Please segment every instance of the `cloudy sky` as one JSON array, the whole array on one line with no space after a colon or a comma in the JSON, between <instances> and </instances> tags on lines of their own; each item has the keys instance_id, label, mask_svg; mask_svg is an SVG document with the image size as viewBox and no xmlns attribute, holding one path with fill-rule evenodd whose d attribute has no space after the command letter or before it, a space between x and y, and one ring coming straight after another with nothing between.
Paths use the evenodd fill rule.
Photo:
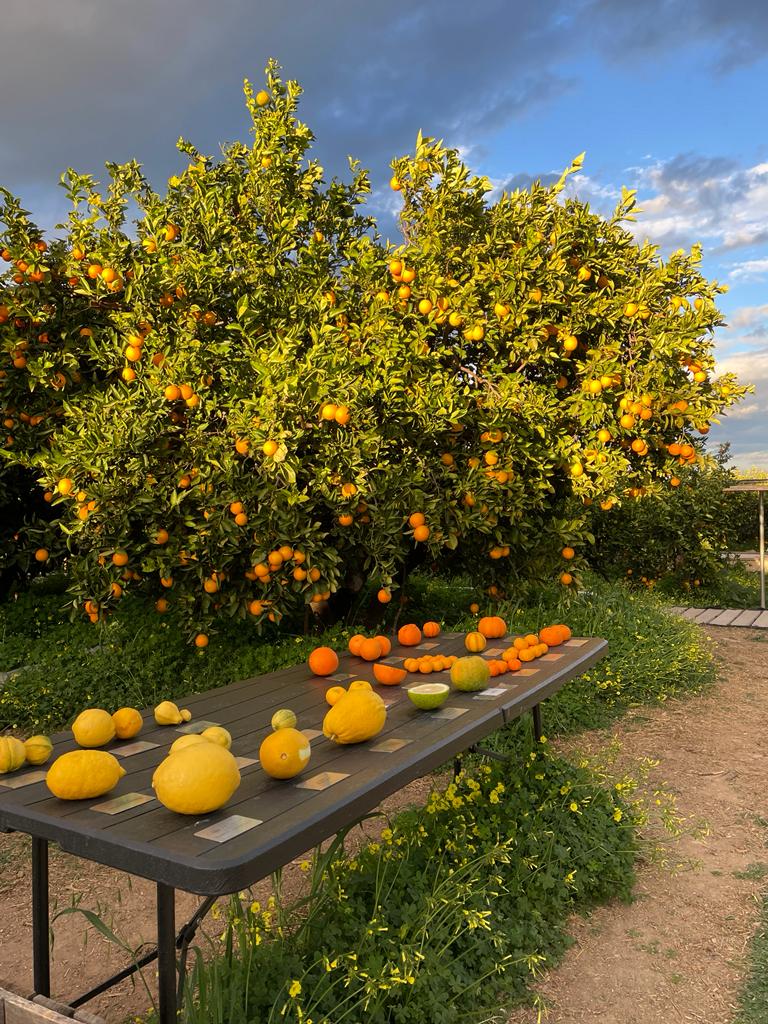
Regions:
<instances>
[{"instance_id":1,"label":"cloudy sky","mask_svg":"<svg viewBox=\"0 0 768 1024\"><path fill-rule=\"evenodd\" d=\"M718 338L720 367L734 370L758 388L711 436L731 442L739 465L768 464L768 121L768 4L763 0L548 0L536 5L518 0L421 0L406 6L331 0L3 0L0 42L0 183L17 192L43 225L52 225L64 212L57 176L68 166L98 174L105 162L139 158L157 186L181 164L174 143L181 133L209 153L246 132L240 85L245 75L258 82L267 57L274 56L306 89L301 113L317 136L317 155L330 171L343 171L346 153L357 156L372 170L376 211L386 216L388 162L411 148L418 129L460 147L473 167L500 185L558 171L585 148L588 158L576 188L599 208L608 208L622 185L638 188L643 212L636 230L668 249L703 242L706 271L731 288L721 302L731 325Z\"/></svg>"}]
</instances>

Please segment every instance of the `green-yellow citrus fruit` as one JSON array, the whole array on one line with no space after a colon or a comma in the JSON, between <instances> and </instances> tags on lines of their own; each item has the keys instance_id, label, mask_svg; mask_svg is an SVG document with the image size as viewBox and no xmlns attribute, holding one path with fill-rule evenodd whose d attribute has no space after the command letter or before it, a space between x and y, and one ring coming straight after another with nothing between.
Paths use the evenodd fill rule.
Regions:
<instances>
[{"instance_id":1,"label":"green-yellow citrus fruit","mask_svg":"<svg viewBox=\"0 0 768 1024\"><path fill-rule=\"evenodd\" d=\"M425 710L431 710L440 707L446 700L450 692L450 686L440 683L427 683L411 687L407 691L410 700L419 708Z\"/></svg>"}]
</instances>

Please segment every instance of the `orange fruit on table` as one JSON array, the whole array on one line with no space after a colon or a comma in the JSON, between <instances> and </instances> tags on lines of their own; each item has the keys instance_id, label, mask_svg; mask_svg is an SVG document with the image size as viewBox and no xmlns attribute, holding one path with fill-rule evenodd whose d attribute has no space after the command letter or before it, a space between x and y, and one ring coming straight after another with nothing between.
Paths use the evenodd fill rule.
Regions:
<instances>
[{"instance_id":1,"label":"orange fruit on table","mask_svg":"<svg viewBox=\"0 0 768 1024\"><path fill-rule=\"evenodd\" d=\"M522 663L518 657L514 659L509 659L508 664L509 671L517 671L521 669Z\"/></svg>"},{"instance_id":2,"label":"orange fruit on table","mask_svg":"<svg viewBox=\"0 0 768 1024\"><path fill-rule=\"evenodd\" d=\"M434 621L428 621L423 624L422 630L424 637L435 637L439 635L440 631L440 624Z\"/></svg>"},{"instance_id":3,"label":"orange fruit on table","mask_svg":"<svg viewBox=\"0 0 768 1024\"><path fill-rule=\"evenodd\" d=\"M326 691L325 698L329 706L332 706L348 692L343 686L333 686Z\"/></svg>"},{"instance_id":4,"label":"orange fruit on table","mask_svg":"<svg viewBox=\"0 0 768 1024\"><path fill-rule=\"evenodd\" d=\"M477 653L485 649L486 645L486 637L478 631L474 631L467 634L465 638L465 646L467 650L473 653Z\"/></svg>"},{"instance_id":5,"label":"orange fruit on table","mask_svg":"<svg viewBox=\"0 0 768 1024\"><path fill-rule=\"evenodd\" d=\"M360 646L366 638L361 634L355 634L350 639L348 643L348 650L354 655L359 655Z\"/></svg>"},{"instance_id":6,"label":"orange fruit on table","mask_svg":"<svg viewBox=\"0 0 768 1024\"><path fill-rule=\"evenodd\" d=\"M377 638L365 638L359 647L359 656L368 661L374 661L381 657L383 653L381 644Z\"/></svg>"},{"instance_id":7,"label":"orange fruit on table","mask_svg":"<svg viewBox=\"0 0 768 1024\"><path fill-rule=\"evenodd\" d=\"M398 668L394 666L377 663L373 665L374 676L379 683L383 685L398 685L405 679L407 672L405 668Z\"/></svg>"},{"instance_id":8,"label":"orange fruit on table","mask_svg":"<svg viewBox=\"0 0 768 1024\"><path fill-rule=\"evenodd\" d=\"M519 652L519 660L522 662L530 662L536 659L535 648L529 647L524 649Z\"/></svg>"},{"instance_id":9,"label":"orange fruit on table","mask_svg":"<svg viewBox=\"0 0 768 1024\"><path fill-rule=\"evenodd\" d=\"M419 662L417 658L408 658L404 660L403 666L407 672L414 672L418 671Z\"/></svg>"},{"instance_id":10,"label":"orange fruit on table","mask_svg":"<svg viewBox=\"0 0 768 1024\"><path fill-rule=\"evenodd\" d=\"M114 724L116 737L120 739L130 739L137 735L141 730L143 726L143 719L140 713L136 708L124 707L113 713L112 717Z\"/></svg>"},{"instance_id":11,"label":"orange fruit on table","mask_svg":"<svg viewBox=\"0 0 768 1024\"><path fill-rule=\"evenodd\" d=\"M322 676L330 675L338 669L339 661L337 654L330 647L322 646L313 650L310 654L308 660L308 665L310 669L315 675Z\"/></svg>"},{"instance_id":12,"label":"orange fruit on table","mask_svg":"<svg viewBox=\"0 0 768 1024\"><path fill-rule=\"evenodd\" d=\"M416 646L421 642L422 636L421 630L413 623L403 625L398 632L398 642L403 646Z\"/></svg>"},{"instance_id":13,"label":"orange fruit on table","mask_svg":"<svg viewBox=\"0 0 768 1024\"><path fill-rule=\"evenodd\" d=\"M382 656L385 656L389 654L391 650L391 641L387 636L383 635L376 635L374 639L378 640L381 646Z\"/></svg>"},{"instance_id":14,"label":"orange fruit on table","mask_svg":"<svg viewBox=\"0 0 768 1024\"><path fill-rule=\"evenodd\" d=\"M294 728L283 728L273 732L264 739L259 749L259 760L265 773L276 779L289 779L299 774L309 762L311 754L310 742L304 734Z\"/></svg>"}]
</instances>

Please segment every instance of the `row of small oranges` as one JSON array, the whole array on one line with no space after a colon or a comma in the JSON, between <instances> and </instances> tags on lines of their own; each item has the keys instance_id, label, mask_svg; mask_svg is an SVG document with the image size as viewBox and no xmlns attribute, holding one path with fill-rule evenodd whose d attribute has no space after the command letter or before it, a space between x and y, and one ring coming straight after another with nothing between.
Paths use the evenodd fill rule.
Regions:
<instances>
[{"instance_id":1,"label":"row of small oranges","mask_svg":"<svg viewBox=\"0 0 768 1024\"><path fill-rule=\"evenodd\" d=\"M425 655L418 658L407 658L403 663L403 668L408 672L424 674L430 674L431 672L448 670L459 658L454 655L450 656L438 655Z\"/></svg>"}]
</instances>

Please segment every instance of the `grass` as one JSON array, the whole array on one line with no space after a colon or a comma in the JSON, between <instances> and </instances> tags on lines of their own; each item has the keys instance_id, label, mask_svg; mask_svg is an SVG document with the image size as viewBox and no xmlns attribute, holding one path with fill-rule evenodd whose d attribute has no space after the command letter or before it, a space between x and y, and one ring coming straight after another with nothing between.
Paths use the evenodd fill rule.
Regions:
<instances>
[{"instance_id":1,"label":"grass","mask_svg":"<svg viewBox=\"0 0 768 1024\"><path fill-rule=\"evenodd\" d=\"M733 1024L764 1024L768 1019L768 893L763 898L759 927L752 941L748 957L748 971L746 981L739 998L739 1008Z\"/></svg>"},{"instance_id":2,"label":"grass","mask_svg":"<svg viewBox=\"0 0 768 1024\"><path fill-rule=\"evenodd\" d=\"M709 581L698 587L692 586L684 588L671 578L660 583L657 592L659 596L673 604L700 607L742 608L747 609L758 607L760 591L759 582L759 572L746 568L742 561L738 560L732 563L724 563L715 579Z\"/></svg>"}]
</instances>

